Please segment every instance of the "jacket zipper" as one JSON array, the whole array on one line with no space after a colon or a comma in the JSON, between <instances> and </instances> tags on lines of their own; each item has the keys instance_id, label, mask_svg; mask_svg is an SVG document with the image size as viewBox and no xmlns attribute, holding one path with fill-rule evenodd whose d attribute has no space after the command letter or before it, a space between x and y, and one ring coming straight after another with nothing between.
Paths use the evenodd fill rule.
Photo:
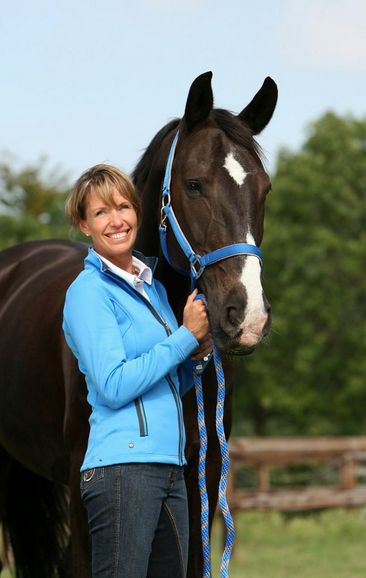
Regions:
<instances>
[{"instance_id":1,"label":"jacket zipper","mask_svg":"<svg viewBox=\"0 0 366 578\"><path fill-rule=\"evenodd\" d=\"M178 399L179 394L169 373L166 377L176 405L178 418L179 438L179 444L178 449L180 465L183 465L184 461L183 452L183 417L180 399ZM142 294L137 291L122 279L107 269L105 273L119 282L122 282L130 290L140 298L146 305L157 321L164 326L167 336L171 336L172 332L168 324L159 314L152 305L149 300L145 298ZM140 399L146 424L146 432L147 430L147 422L145 413L143 407L142 401ZM139 423L140 425L140 418L135 399L135 405L138 415ZM141 434L141 424L140 426L140 436Z\"/></svg>"},{"instance_id":2,"label":"jacket zipper","mask_svg":"<svg viewBox=\"0 0 366 578\"><path fill-rule=\"evenodd\" d=\"M179 443L178 452L180 465L183 465L184 461L183 450L184 452L183 443L183 434L184 422L181 403L179 397L179 393L176 388L173 380L169 374L166 377L167 380L175 401L177 411L179 434ZM151 305L150 302L148 302L151 307L151 310L156 317L159 322L163 324L164 327L168 336L172 334L172 332L168 324L156 311Z\"/></svg>"}]
</instances>

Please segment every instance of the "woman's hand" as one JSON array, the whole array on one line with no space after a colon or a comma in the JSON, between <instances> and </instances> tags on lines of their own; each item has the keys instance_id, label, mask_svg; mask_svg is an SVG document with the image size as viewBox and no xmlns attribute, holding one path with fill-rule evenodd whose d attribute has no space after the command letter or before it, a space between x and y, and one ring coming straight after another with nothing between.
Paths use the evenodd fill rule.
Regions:
<instances>
[{"instance_id":1,"label":"woman's hand","mask_svg":"<svg viewBox=\"0 0 366 578\"><path fill-rule=\"evenodd\" d=\"M211 353L213 349L213 344L212 337L210 333L208 333L200 342L199 346L191 357L192 360L198 360L203 359L203 358Z\"/></svg>"},{"instance_id":2,"label":"woman's hand","mask_svg":"<svg viewBox=\"0 0 366 578\"><path fill-rule=\"evenodd\" d=\"M209 325L206 307L202 300L194 300L198 292L196 288L188 297L183 312L183 325L194 335L197 340L201 343L204 338L206 338L209 331Z\"/></svg>"}]
</instances>

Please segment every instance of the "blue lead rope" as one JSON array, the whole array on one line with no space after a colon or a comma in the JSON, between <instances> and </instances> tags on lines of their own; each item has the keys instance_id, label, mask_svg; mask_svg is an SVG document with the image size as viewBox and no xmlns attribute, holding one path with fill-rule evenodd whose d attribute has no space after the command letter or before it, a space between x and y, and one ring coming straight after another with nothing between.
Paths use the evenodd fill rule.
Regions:
<instances>
[{"instance_id":1,"label":"blue lead rope","mask_svg":"<svg viewBox=\"0 0 366 578\"><path fill-rule=\"evenodd\" d=\"M223 420L224 416L224 406L226 389L223 369L220 355L214 345L213 356L218 385L216 411L216 430L219 442L221 454L221 472L219 484L218 503L223 516L226 529L225 545L221 561L221 578L229 578L228 568L235 537L234 523L229 509L226 495L230 461L227 441L225 436ZM206 483L206 460L208 440L205 419L202 380L202 374L205 368L201 361L195 362L194 381L198 413L198 423L200 442L198 473L198 481L201 505L201 532L203 563L203 578L211 578L211 559L209 529L209 504ZM197 296L205 302L204 295Z\"/></svg>"},{"instance_id":2,"label":"blue lead rope","mask_svg":"<svg viewBox=\"0 0 366 578\"><path fill-rule=\"evenodd\" d=\"M206 482L206 459L208 442L204 408L202 381L202 371L194 370L194 383L197 403L199 435L200 439L199 459L198 470L198 483L200 495L201 509L201 534L203 563L203 578L211 578L211 556L210 547L209 524L209 506Z\"/></svg>"},{"instance_id":3,"label":"blue lead rope","mask_svg":"<svg viewBox=\"0 0 366 578\"><path fill-rule=\"evenodd\" d=\"M226 529L225 545L221 561L221 578L229 577L228 568L235 538L235 532L233 520L229 508L226 495L230 464L228 445L225 435L224 426L224 406L226 390L224 374L221 357L214 346L213 352L214 362L218 385L216 415L216 429L219 441L222 459L221 468L221 473L219 485L219 493L218 498L219 506L223 516Z\"/></svg>"}]
</instances>

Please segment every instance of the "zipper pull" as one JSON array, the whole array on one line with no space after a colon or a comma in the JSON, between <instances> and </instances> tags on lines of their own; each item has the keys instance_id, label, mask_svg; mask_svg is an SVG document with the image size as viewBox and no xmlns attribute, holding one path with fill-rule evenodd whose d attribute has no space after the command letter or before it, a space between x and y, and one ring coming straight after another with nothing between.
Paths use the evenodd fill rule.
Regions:
<instances>
[{"instance_id":1,"label":"zipper pull","mask_svg":"<svg viewBox=\"0 0 366 578\"><path fill-rule=\"evenodd\" d=\"M172 332L167 322L163 319L162 319L164 326L169 336L170 334L171 336Z\"/></svg>"}]
</instances>

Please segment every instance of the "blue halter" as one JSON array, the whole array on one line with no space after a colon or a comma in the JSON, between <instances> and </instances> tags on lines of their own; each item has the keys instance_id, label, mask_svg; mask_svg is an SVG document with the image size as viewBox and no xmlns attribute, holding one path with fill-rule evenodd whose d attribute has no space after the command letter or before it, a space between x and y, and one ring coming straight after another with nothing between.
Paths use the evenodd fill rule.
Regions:
<instances>
[{"instance_id":1,"label":"blue halter","mask_svg":"<svg viewBox=\"0 0 366 578\"><path fill-rule=\"evenodd\" d=\"M171 193L170 188L172 167L179 131L177 132L171 146L166 166L162 192L161 222L159 228L161 247L165 258L172 268L185 275L190 275L192 289L207 266L235 255L252 255L257 257L262 265L262 253L255 245L243 243L232 244L216 250L201 256L195 253L180 227L171 205ZM214 344L213 349L214 364L218 382L216 412L216 428L221 454L221 470L218 491L218 503L223 516L226 528L226 534L225 545L221 560L221 578L228 578L229 574L228 568L235 536L235 531L232 517L229 510L226 494L230 462L228 447L223 425L225 395L226 385L220 356ZM200 444L198 472L198 482L201 504L201 531L203 566L203 578L211 578L211 565L209 523L209 504L206 485L206 461L208 440L205 420L204 403L202 383L202 373L205 367L200 360L195 362L194 381L197 403ZM190 273L176 267L170 259L167 244L167 218L171 226L176 239L190 264ZM203 294L196 297L204 299Z\"/></svg>"},{"instance_id":2,"label":"blue halter","mask_svg":"<svg viewBox=\"0 0 366 578\"><path fill-rule=\"evenodd\" d=\"M181 228L174 213L171 203L171 175L175 151L179 135L179 131L177 131L171 146L166 166L162 190L161 220L159 228L160 240L161 247L165 258L169 265L181 274L190 275L192 287L193 288L206 267L220 261L232 256L243 255L251 255L256 256L263 264L263 257L259 248L255 245L244 243L238 243L232 244L202 255L197 254L192 248ZM169 256L167 240L167 230L166 219L168 219L175 237L179 245L186 257L190 265L190 274L174 265Z\"/></svg>"}]
</instances>

